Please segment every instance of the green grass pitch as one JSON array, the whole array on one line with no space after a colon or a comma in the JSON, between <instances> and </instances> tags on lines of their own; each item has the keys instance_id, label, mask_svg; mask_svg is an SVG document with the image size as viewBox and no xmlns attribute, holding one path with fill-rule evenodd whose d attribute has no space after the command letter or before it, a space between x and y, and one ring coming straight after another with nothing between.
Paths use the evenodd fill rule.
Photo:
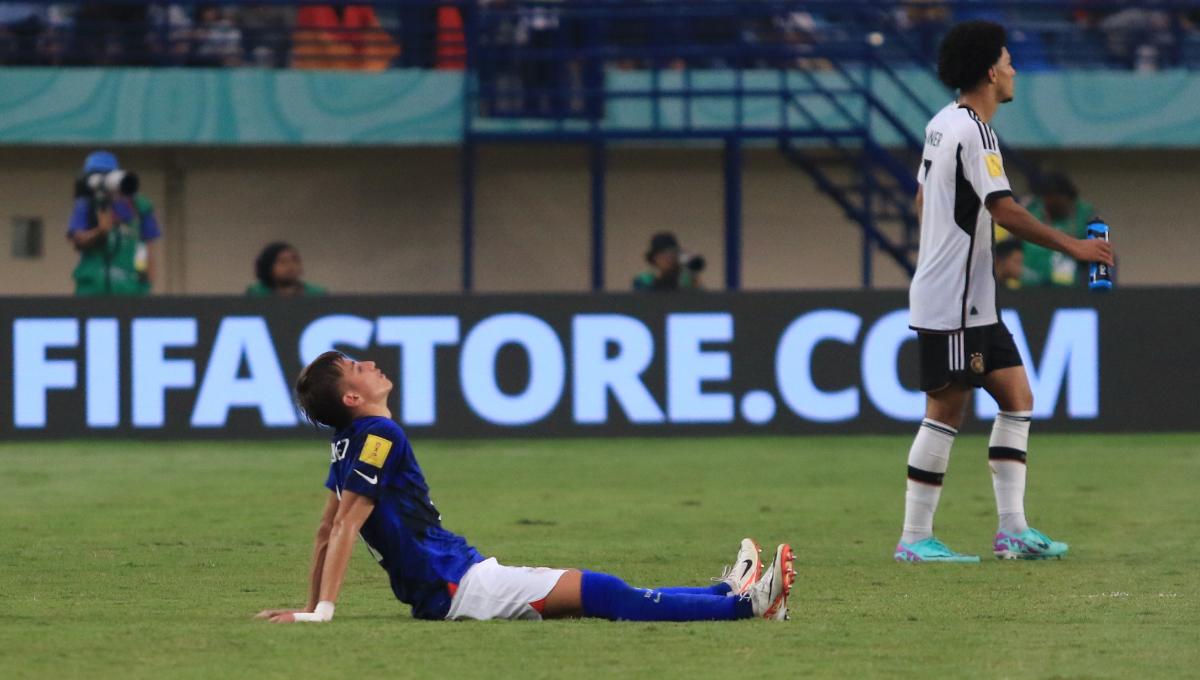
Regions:
<instances>
[{"instance_id":1,"label":"green grass pitch","mask_svg":"<svg viewBox=\"0 0 1200 680\"><path fill-rule=\"evenodd\" d=\"M995 517L983 436L962 436L957 443L938 517L938 534L954 548L985 554L982 565L898 565L889 560L902 517L907 437L856 437L416 442L416 448L446 525L506 564L586 567L615 573L638 586L704 584L732 559L740 537L752 534L767 548L789 540L800 555L791 621L676 624L569 622L420 622L392 597L384 575L363 548L357 548L333 624L273 626L250 618L261 608L302 605L311 538L322 502L329 447L321 441L278 443L0 443L0 676L5 678L446 677L827 677L1194 678L1200 665L1200 435L1053 436L1034 433L1027 507L1033 524L1072 545L1068 559L1043 563L998 562L989 556Z\"/></svg>"}]
</instances>

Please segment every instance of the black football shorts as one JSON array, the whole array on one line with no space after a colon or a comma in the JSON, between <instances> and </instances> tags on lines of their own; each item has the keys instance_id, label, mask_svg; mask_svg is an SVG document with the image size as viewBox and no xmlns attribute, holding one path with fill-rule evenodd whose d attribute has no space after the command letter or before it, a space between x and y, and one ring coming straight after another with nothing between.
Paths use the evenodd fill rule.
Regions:
<instances>
[{"instance_id":1,"label":"black football shorts","mask_svg":"<svg viewBox=\"0 0 1200 680\"><path fill-rule=\"evenodd\" d=\"M927 392L937 391L953 383L971 387L982 387L984 376L995 370L1022 365L1022 361L1009 331L1002 321L992 325L968 328L964 330L943 332L918 331L918 338L920 358L920 390Z\"/></svg>"}]
</instances>

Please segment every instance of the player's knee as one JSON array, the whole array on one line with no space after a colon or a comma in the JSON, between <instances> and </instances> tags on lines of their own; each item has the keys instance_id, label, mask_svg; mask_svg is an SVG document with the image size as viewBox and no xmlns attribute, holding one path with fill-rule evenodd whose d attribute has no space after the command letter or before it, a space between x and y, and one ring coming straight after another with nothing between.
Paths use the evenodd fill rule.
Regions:
<instances>
[{"instance_id":1,"label":"player's knee","mask_svg":"<svg viewBox=\"0 0 1200 680\"><path fill-rule=\"evenodd\" d=\"M964 418L965 408L969 394L964 390L953 385L949 385L943 389L927 393L926 417L949 426L956 428L960 427Z\"/></svg>"},{"instance_id":2,"label":"player's knee","mask_svg":"<svg viewBox=\"0 0 1200 680\"><path fill-rule=\"evenodd\" d=\"M1027 386L1023 389L1018 390L1015 394L1010 397L1008 404L1004 406L1004 410L1009 411L1032 411L1034 405L1032 392Z\"/></svg>"}]
</instances>

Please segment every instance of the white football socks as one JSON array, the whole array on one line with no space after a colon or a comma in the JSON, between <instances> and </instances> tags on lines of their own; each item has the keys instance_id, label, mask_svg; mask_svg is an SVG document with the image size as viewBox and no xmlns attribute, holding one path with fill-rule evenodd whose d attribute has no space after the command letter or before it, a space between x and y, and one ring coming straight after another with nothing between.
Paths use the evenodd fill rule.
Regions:
<instances>
[{"instance_id":1,"label":"white football socks","mask_svg":"<svg viewBox=\"0 0 1200 680\"><path fill-rule=\"evenodd\" d=\"M1014 534L1025 531L1027 527L1023 503L1026 484L1026 455L1031 416L1031 411L1001 411L995 419L989 443L989 464L992 474L1000 530Z\"/></svg>"},{"instance_id":2,"label":"white football socks","mask_svg":"<svg viewBox=\"0 0 1200 680\"><path fill-rule=\"evenodd\" d=\"M909 453L908 462L908 476L903 530L901 541L910 544L933 536L933 519L939 500L944 475L948 467L950 453L957 430L945 424L926 418L922 422Z\"/></svg>"}]
</instances>

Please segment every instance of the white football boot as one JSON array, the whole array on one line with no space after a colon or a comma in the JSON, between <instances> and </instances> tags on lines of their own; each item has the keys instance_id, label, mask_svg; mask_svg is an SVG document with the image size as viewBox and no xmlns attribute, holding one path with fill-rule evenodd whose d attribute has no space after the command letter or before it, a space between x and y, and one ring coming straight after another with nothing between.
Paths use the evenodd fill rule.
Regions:
<instances>
[{"instance_id":1,"label":"white football boot","mask_svg":"<svg viewBox=\"0 0 1200 680\"><path fill-rule=\"evenodd\" d=\"M763 570L763 566L759 558L762 548L751 538L743 538L736 558L733 564L725 567L720 577L712 580L727 583L730 588L729 596L737 596L745 594L747 590L760 580Z\"/></svg>"},{"instance_id":2,"label":"white football boot","mask_svg":"<svg viewBox=\"0 0 1200 680\"><path fill-rule=\"evenodd\" d=\"M750 600L755 616L771 620L786 620L788 612L787 600L794 582L796 573L793 567L794 554L789 544L781 544L777 548L775 559L757 583L749 589L746 595Z\"/></svg>"}]
</instances>

